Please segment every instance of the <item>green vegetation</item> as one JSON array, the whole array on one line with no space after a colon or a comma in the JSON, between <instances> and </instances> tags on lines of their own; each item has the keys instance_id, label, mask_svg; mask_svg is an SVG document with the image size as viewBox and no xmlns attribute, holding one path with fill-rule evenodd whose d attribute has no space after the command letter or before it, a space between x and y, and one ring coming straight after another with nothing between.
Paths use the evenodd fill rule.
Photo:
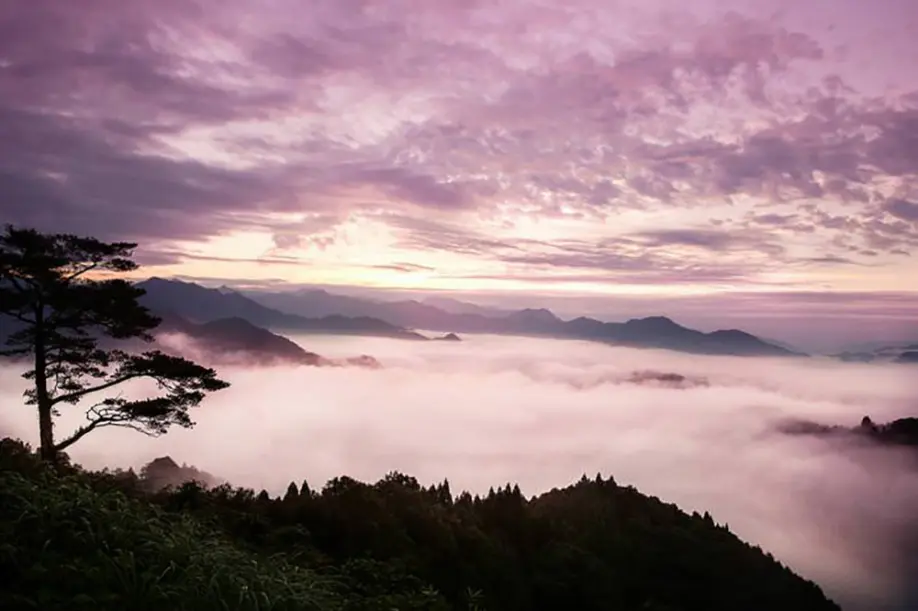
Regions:
<instances>
[{"instance_id":1,"label":"green vegetation","mask_svg":"<svg viewBox=\"0 0 918 611\"><path fill-rule=\"evenodd\" d=\"M155 491L149 480L130 471L92 473L67 464L45 465L24 445L5 439L0 447L0 609L154 609L487 610L494 611L577 609L683 611L800 609L810 611L839 609L812 583L801 579L759 549L745 544L707 515L687 515L675 507L598 476L527 501L516 487L507 486L480 499L464 493L454 499L447 482L426 488L408 476L392 474L371 486L345 477L333 479L319 492L292 483L282 498L224 485L209 490L191 483Z\"/></svg>"}]
</instances>

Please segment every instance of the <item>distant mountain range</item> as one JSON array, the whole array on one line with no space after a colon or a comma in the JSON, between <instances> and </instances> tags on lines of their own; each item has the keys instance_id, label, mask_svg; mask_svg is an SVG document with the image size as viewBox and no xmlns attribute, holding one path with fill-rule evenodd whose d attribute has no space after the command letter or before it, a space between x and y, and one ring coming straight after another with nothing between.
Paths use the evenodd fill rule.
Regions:
<instances>
[{"instance_id":1,"label":"distant mountain range","mask_svg":"<svg viewBox=\"0 0 918 611\"><path fill-rule=\"evenodd\" d=\"M333 312L376 317L400 327L449 332L507 334L589 340L638 347L660 348L693 353L730 355L787 356L800 354L786 347L771 343L739 330L723 330L707 333L686 328L665 317L657 316L614 323L583 317L565 321L546 309L527 309L511 312L481 307L454 300L439 300L440 306L432 305L431 301L421 302L413 300L381 302L333 294L323 290L302 290L293 292L249 292L248 296L264 305L292 314L315 316Z\"/></svg>"},{"instance_id":2,"label":"distant mountain range","mask_svg":"<svg viewBox=\"0 0 918 611\"><path fill-rule=\"evenodd\" d=\"M191 282L153 277L137 284L146 291L141 302L165 320L164 324L183 325L184 333L193 330L198 339L222 337L221 342L233 341L238 349L244 346L258 353L268 340L257 331L306 334L350 335L417 340L440 339L457 340L456 333L482 333L584 340L624 346L665 349L696 354L747 356L807 356L787 345L761 338L737 329L722 330L706 333L685 327L666 317L654 316L619 322L607 322L585 317L563 320L547 309L500 310L447 298L432 298L423 300L381 301L311 289L292 291L251 291L244 293L228 287L210 288ZM832 355L840 360L862 362L877 361L911 363L918 361L918 343L904 342L898 346ZM282 347L278 339L302 348L272 332L274 339L268 352L279 358L284 353L293 360L303 362L317 356L305 351L294 356L291 346ZM20 325L0 314L0 342ZM429 338L414 329L445 333L442 338Z\"/></svg>"},{"instance_id":3,"label":"distant mountain range","mask_svg":"<svg viewBox=\"0 0 918 611\"><path fill-rule=\"evenodd\" d=\"M889 362L903 364L913 364L918 363L918 342L912 343L904 343L860 350L842 352L832 356L846 362L857 362L861 363L880 362Z\"/></svg>"},{"instance_id":4,"label":"distant mountain range","mask_svg":"<svg viewBox=\"0 0 918 611\"><path fill-rule=\"evenodd\" d=\"M379 319L365 316L326 315L318 318L308 318L300 315L282 312L268 307L232 290L207 288L194 283L156 278L152 278L137 284L147 292L141 298L141 302L158 316L175 315L190 322L204 323L222 319L239 318L258 326L276 330L302 333L341 334L423 340L424 336Z\"/></svg>"},{"instance_id":5,"label":"distant mountain range","mask_svg":"<svg viewBox=\"0 0 918 611\"><path fill-rule=\"evenodd\" d=\"M329 293L323 290L307 290L292 292L251 292L244 294L225 287L214 289L183 281L152 278L138 284L148 292L141 301L157 314L172 312L194 322L207 322L218 319L238 317L257 325L280 331L363 335L425 340L415 329L456 333L486 333L588 340L627 346L667 349L691 353L751 356L788 356L800 354L738 330L723 330L707 333L686 328L665 317L658 316L613 323L583 317L565 322L546 309L526 309L509 313L451 300L440 300L440 307L417 301L381 302Z\"/></svg>"}]
</instances>

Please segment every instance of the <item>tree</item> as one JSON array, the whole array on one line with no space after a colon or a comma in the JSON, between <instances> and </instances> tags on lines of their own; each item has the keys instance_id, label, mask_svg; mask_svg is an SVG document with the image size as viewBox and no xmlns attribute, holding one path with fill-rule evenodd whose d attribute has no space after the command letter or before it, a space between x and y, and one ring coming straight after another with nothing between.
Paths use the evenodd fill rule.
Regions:
<instances>
[{"instance_id":1,"label":"tree","mask_svg":"<svg viewBox=\"0 0 918 611\"><path fill-rule=\"evenodd\" d=\"M296 500L299 496L299 491L295 482L291 482L288 486L286 493L284 497L284 501L292 501Z\"/></svg>"},{"instance_id":2,"label":"tree","mask_svg":"<svg viewBox=\"0 0 918 611\"><path fill-rule=\"evenodd\" d=\"M62 234L47 234L8 225L0 236L0 322L11 329L0 355L28 359L33 367L22 375L33 383L25 393L28 404L36 406L39 418L40 456L51 462L64 450L95 429L114 426L131 428L153 436L164 434L171 425L194 426L187 410L199 404L207 393L226 388L229 384L218 378L215 371L190 361L158 351L126 352L123 340L153 341L150 332L161 322L137 301L145 292L117 275L138 268L131 258L136 243L106 243L93 238ZM62 440L55 440L53 419L64 405L77 405L90 396L98 399L86 409L87 423ZM153 379L159 392L155 397L127 398L123 394L104 396L111 390L132 380Z\"/></svg>"}]
</instances>

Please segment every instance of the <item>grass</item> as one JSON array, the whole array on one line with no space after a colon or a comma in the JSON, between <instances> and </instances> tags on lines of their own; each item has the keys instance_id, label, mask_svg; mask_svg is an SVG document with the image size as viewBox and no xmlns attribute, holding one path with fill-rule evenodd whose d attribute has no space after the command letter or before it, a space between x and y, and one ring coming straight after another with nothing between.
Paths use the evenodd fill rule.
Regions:
<instances>
[{"instance_id":1,"label":"grass","mask_svg":"<svg viewBox=\"0 0 918 611\"><path fill-rule=\"evenodd\" d=\"M119 609L229 610L250 611L284 610L321 611L339 609L343 607L334 580L288 563L281 557L263 557L235 546L218 532L185 515L167 513L115 491L95 491L76 476L58 476L52 473L41 473L28 478L11 470L0 473L0 569L7 586L0 588L0 609L74 610L79 609Z\"/></svg>"}]
</instances>

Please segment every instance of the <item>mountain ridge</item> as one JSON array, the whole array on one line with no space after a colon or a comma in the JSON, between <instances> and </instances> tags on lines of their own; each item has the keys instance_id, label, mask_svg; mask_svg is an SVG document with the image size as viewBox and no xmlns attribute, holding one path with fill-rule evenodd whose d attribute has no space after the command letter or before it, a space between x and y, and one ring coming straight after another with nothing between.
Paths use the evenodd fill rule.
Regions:
<instances>
[{"instance_id":1,"label":"mountain ridge","mask_svg":"<svg viewBox=\"0 0 918 611\"><path fill-rule=\"evenodd\" d=\"M807 356L802 353L768 342L742 330L728 329L705 333L682 326L665 316L658 315L632 319L624 322L605 322L584 316L565 321L546 308L527 308L507 313L495 309L491 315L467 312L457 313L447 312L429 304L410 300L394 302L378 302L347 296L340 296L350 312L372 313L376 317L393 324L410 328L453 333L486 333L578 339L636 347L668 349L691 353L745 356ZM304 314L317 306L304 297L307 292L287 293L259 291L246 293L256 302L283 307L287 313ZM335 294L323 291L323 303L318 307L327 309L333 301Z\"/></svg>"},{"instance_id":2,"label":"mountain ridge","mask_svg":"<svg viewBox=\"0 0 918 611\"><path fill-rule=\"evenodd\" d=\"M606 322L583 316L565 321L546 308L528 308L504 314L500 309L488 316L476 313L450 313L428 304L412 300L396 302L375 302L354 297L335 295L326 291L304 291L284 294L286 307L293 311L276 309L258 301L265 298L265 292L247 294L225 286L210 288L182 280L151 277L136 284L146 292L140 298L141 303L158 316L175 315L191 323L203 324L222 319L238 318L269 331L377 337L426 341L431 339L413 329L452 334L486 333L490 334L584 340L630 347L664 349L696 354L743 356L808 356L771 343L739 329L724 329L706 333L682 326L666 316L656 315L619 322ZM313 305L308 301L318 293L324 301L325 316L312 317L303 315ZM346 313L326 313L339 297L345 305Z\"/></svg>"},{"instance_id":3,"label":"mountain ridge","mask_svg":"<svg viewBox=\"0 0 918 611\"><path fill-rule=\"evenodd\" d=\"M636 347L667 349L690 353L747 356L807 356L801 353L773 344L744 331L729 329L706 333L684 327L667 317L658 315L632 319L624 322L603 322L586 316L564 321L547 308L528 308L509 312L477 306L489 315L474 312L475 305L452 300L453 307L459 312L449 312L428 303L411 300L384 302L308 289L290 292L251 291L245 293L251 300L266 307L273 307L289 315L325 314L338 303L347 315L368 315L402 328L454 333L485 333L577 339Z\"/></svg>"},{"instance_id":4,"label":"mountain ridge","mask_svg":"<svg viewBox=\"0 0 918 611\"><path fill-rule=\"evenodd\" d=\"M351 317L336 315L312 318L279 311L259 303L237 291L204 287L195 283L155 277L136 283L146 293L140 297L140 302L155 314L171 313L192 322L205 323L220 319L241 318L257 326L272 329L305 333L327 333L387 337L402 339L423 340L424 336L385 321L367 316Z\"/></svg>"}]
</instances>

